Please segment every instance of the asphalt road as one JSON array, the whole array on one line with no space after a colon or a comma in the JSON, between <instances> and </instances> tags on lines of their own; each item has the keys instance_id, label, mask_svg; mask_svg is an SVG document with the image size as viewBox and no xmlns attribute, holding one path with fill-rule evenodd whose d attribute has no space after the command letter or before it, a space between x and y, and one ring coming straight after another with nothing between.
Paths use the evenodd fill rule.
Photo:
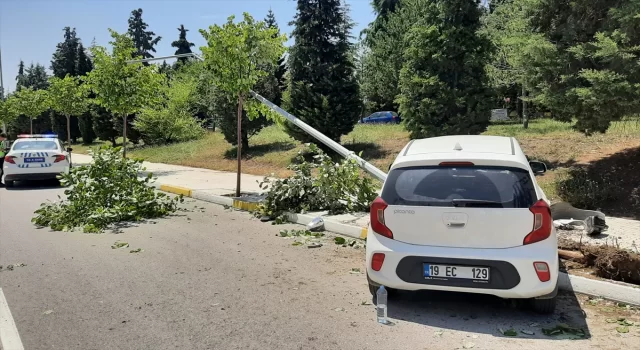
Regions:
<instances>
[{"instance_id":1,"label":"asphalt road","mask_svg":"<svg viewBox=\"0 0 640 350\"><path fill-rule=\"evenodd\" d=\"M536 315L495 298L441 293L402 293L389 301L389 314L395 325L385 326L376 323L374 305L361 305L370 301L365 274L352 273L353 268L364 270L363 251L334 245L328 237L323 247L315 249L291 245L292 241L278 236L279 230L295 226L274 226L258 222L248 214L193 200L185 202L183 211L171 217L120 228L118 233L88 234L37 229L30 223L33 211L44 201L63 193L61 188L30 186L9 190L0 187L0 266L0 284L25 349L410 349L540 349L639 349L640 327L632 327L628 334L620 334L604 319L618 316L637 317L639 313L600 302L592 307L584 298L566 294L561 297L559 310L551 317ZM559 322L588 330L589 339L575 341L550 338L541 334L541 327L555 327ZM518 337L505 337L498 328L517 330ZM129 242L129 248L111 249L115 241ZM522 330L536 332L532 335L522 334ZM144 249L139 253L129 253L136 248ZM9 264L16 265L13 270L6 269Z\"/></svg>"}]
</instances>

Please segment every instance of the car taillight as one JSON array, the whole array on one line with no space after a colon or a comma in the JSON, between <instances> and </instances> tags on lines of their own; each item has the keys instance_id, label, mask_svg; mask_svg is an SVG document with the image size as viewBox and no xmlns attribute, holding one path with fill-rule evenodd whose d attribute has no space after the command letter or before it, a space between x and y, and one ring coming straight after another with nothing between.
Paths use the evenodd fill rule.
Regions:
<instances>
[{"instance_id":1,"label":"car taillight","mask_svg":"<svg viewBox=\"0 0 640 350\"><path fill-rule=\"evenodd\" d=\"M17 157L13 156L7 156L9 155L5 156L4 160L8 163L15 164L15 163L14 159Z\"/></svg>"},{"instance_id":2,"label":"car taillight","mask_svg":"<svg viewBox=\"0 0 640 350\"><path fill-rule=\"evenodd\" d=\"M54 163L61 162L59 161L64 161L66 159L65 155L56 155L55 158Z\"/></svg>"},{"instance_id":3,"label":"car taillight","mask_svg":"<svg viewBox=\"0 0 640 350\"><path fill-rule=\"evenodd\" d=\"M525 237L523 241L523 245L531 244L537 242L547 239L551 235L552 227L552 221L550 209L547 203L543 200L539 200L532 206L528 209L534 214L533 230Z\"/></svg>"},{"instance_id":4,"label":"car taillight","mask_svg":"<svg viewBox=\"0 0 640 350\"><path fill-rule=\"evenodd\" d=\"M375 271L380 271L384 262L385 258L385 254L383 253L375 253L372 255L371 264L371 268Z\"/></svg>"},{"instance_id":5,"label":"car taillight","mask_svg":"<svg viewBox=\"0 0 640 350\"><path fill-rule=\"evenodd\" d=\"M393 239L393 233L385 224L384 211L388 206L386 202L382 198L378 197L373 202L370 207L370 221L372 230L377 233L388 238Z\"/></svg>"},{"instance_id":6,"label":"car taillight","mask_svg":"<svg viewBox=\"0 0 640 350\"><path fill-rule=\"evenodd\" d=\"M544 262L534 262L534 268L538 277L541 282L545 282L549 281L551 277L550 274L550 270L548 264Z\"/></svg>"}]
</instances>

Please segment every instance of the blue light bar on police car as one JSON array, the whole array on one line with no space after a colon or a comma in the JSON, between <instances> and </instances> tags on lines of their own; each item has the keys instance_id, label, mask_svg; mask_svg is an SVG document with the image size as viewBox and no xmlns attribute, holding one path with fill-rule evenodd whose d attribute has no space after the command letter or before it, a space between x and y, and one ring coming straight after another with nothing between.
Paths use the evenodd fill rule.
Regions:
<instances>
[{"instance_id":1,"label":"blue light bar on police car","mask_svg":"<svg viewBox=\"0 0 640 350\"><path fill-rule=\"evenodd\" d=\"M16 138L58 138L58 135L56 134L21 134L16 136L18 137Z\"/></svg>"}]
</instances>

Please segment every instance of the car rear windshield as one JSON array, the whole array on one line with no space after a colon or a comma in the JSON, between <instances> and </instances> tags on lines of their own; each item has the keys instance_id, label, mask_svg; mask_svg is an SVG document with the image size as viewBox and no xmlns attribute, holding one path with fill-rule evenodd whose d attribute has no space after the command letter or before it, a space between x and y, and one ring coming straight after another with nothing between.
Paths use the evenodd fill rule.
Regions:
<instances>
[{"instance_id":1,"label":"car rear windshield","mask_svg":"<svg viewBox=\"0 0 640 350\"><path fill-rule=\"evenodd\" d=\"M391 205L455 207L523 208L529 208L537 199L534 185L528 171L516 168L470 166L452 167L415 167L394 169L389 174L382 193L383 200Z\"/></svg>"},{"instance_id":2,"label":"car rear windshield","mask_svg":"<svg viewBox=\"0 0 640 350\"><path fill-rule=\"evenodd\" d=\"M14 151L29 150L58 150L58 146L55 141L41 140L43 141L37 140L39 141L18 141L14 143L13 149Z\"/></svg>"}]
</instances>

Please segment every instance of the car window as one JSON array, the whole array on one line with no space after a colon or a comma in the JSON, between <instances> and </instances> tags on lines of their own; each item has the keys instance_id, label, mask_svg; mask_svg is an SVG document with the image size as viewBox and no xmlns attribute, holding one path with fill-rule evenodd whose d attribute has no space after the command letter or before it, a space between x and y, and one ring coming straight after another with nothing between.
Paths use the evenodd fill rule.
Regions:
<instances>
[{"instance_id":1,"label":"car window","mask_svg":"<svg viewBox=\"0 0 640 350\"><path fill-rule=\"evenodd\" d=\"M16 151L25 150L59 150L57 143L55 141L41 140L43 141L18 141L14 143L12 150Z\"/></svg>"},{"instance_id":2,"label":"car window","mask_svg":"<svg viewBox=\"0 0 640 350\"><path fill-rule=\"evenodd\" d=\"M478 166L468 167L416 167L395 169L391 171L383 189L382 197L389 205L435 206L451 207L461 201L468 200L466 207L529 208L537 199L535 188L528 171L522 169L502 167L482 167Z\"/></svg>"}]
</instances>

